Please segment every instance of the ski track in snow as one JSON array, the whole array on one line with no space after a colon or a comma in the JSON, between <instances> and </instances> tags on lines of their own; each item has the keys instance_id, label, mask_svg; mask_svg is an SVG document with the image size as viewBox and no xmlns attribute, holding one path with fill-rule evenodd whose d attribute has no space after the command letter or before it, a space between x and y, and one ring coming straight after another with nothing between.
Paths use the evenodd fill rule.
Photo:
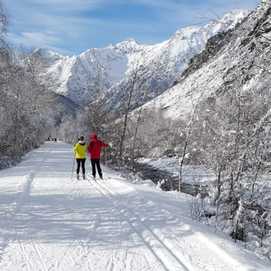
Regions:
<instances>
[{"instance_id":1,"label":"ski track in snow","mask_svg":"<svg viewBox=\"0 0 271 271\"><path fill-rule=\"evenodd\" d=\"M260 260L251 253L247 252L220 233L215 234L207 227L193 221L189 217L189 196L173 193L166 193L153 188L140 185L132 185L119 176L117 172L104 168L106 177L104 181L99 180L95 181L89 177L86 181L71 180L72 157L71 146L63 143L47 143L40 148L28 154L20 164L13 168L0 171L0 271L75 271L79 270L112 271L163 271L271 271L270 264ZM90 172L89 162L86 169Z\"/></svg>"},{"instance_id":2,"label":"ski track in snow","mask_svg":"<svg viewBox=\"0 0 271 271\"><path fill-rule=\"evenodd\" d=\"M180 259L176 255L159 237L159 236L154 233L148 226L144 224L137 214L131 209L122 204L120 204L116 198L117 193L112 192L106 185L99 183L101 182L96 182L97 186L96 187L102 194L111 199L113 203L123 216L124 220L128 223L135 232L143 241L152 253L157 259L157 260L161 262L165 270L175 270L194 271L193 267L188 267L188 264L186 264Z\"/></svg>"},{"instance_id":3,"label":"ski track in snow","mask_svg":"<svg viewBox=\"0 0 271 271\"><path fill-rule=\"evenodd\" d=\"M121 211L127 210L128 213L130 213L130 220L132 216L133 217L142 224L144 228L151 233L151 234L167 251L172 256L179 262L183 269L176 268L176 270L196 271L200 270L191 264L193 260L194 262L196 256L203 257L202 251L200 251L201 255L197 255L195 248L196 247L196 243L201 245L200 248L204 248L204 253L205 253L204 257L206 260L206 256L216 257L216 259L219 259L220 270L231 270L233 265L237 270L244 271L249 269L245 268L242 268L237 261L220 248L215 244L211 242L205 236L198 232L194 232L195 240L192 245L188 243L186 244L181 241L171 229L167 228L167 234L170 234L170 241L165 235L159 228L152 229L144 223L146 218L141 216L141 212L137 212L132 210L137 210L138 202L132 206L132 208L124 207L133 204L132 202L124 202L121 204L119 203L122 195L108 187L105 182L98 182L99 186L104 188L111 196L116 199L117 204ZM216 270L218 263L213 267L210 266L211 261L212 260L208 259L208 263L201 262L200 259L197 259L200 264L201 270ZM173 218L172 214L164 209L159 210L167 217ZM140 199L145 207L149 204L143 198ZM185 248L190 247L186 256L181 245ZM195 254L188 255L192 253L189 251L193 251Z\"/></svg>"}]
</instances>

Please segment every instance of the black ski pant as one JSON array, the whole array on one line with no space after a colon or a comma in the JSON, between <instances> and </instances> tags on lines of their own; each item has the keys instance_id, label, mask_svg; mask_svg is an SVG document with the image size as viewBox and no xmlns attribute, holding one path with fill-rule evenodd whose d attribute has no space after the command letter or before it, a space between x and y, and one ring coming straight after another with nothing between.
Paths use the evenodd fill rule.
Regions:
<instances>
[{"instance_id":1,"label":"black ski pant","mask_svg":"<svg viewBox=\"0 0 271 271\"><path fill-rule=\"evenodd\" d=\"M96 168L97 166L97 170L100 177L100 178L104 177L102 175L102 171L100 165L100 159L91 159L92 170L92 174L95 179L96 175Z\"/></svg>"},{"instance_id":2,"label":"black ski pant","mask_svg":"<svg viewBox=\"0 0 271 271\"><path fill-rule=\"evenodd\" d=\"M85 163L86 159L76 159L77 163L77 171L76 171L78 175L80 171L80 167L82 167L82 173L85 174Z\"/></svg>"}]
</instances>

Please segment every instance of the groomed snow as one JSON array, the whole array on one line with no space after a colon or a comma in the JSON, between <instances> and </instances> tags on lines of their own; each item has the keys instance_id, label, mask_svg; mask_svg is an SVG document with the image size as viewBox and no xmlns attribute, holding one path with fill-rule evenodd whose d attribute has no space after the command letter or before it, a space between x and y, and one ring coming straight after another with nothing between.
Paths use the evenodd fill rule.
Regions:
<instances>
[{"instance_id":1,"label":"groomed snow","mask_svg":"<svg viewBox=\"0 0 271 271\"><path fill-rule=\"evenodd\" d=\"M270 263L264 262L234 243L222 234L212 232L210 228L197 223L189 218L190 197L173 192L166 193L152 187L130 184L116 172L105 168L105 180L94 182L91 178L87 181L71 179L72 159L71 146L63 143L47 143L40 148L32 152L18 166L0 172L0 271L47 271L52 270L67 271L86 270L105 271L109 270L120 271L126 270L139 271L149 270L208 271L252 271L271 270Z\"/></svg>"}]
</instances>

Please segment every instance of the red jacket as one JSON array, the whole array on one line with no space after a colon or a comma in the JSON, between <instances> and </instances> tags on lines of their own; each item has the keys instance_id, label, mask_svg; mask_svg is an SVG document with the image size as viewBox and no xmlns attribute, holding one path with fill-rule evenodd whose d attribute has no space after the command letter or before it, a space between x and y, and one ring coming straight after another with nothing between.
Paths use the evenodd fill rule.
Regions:
<instances>
[{"instance_id":1,"label":"red jacket","mask_svg":"<svg viewBox=\"0 0 271 271\"><path fill-rule=\"evenodd\" d=\"M88 153L90 154L90 158L93 159L100 159L101 149L104 147L108 147L109 145L105 143L98 139L96 134L92 134L90 138L90 142L88 146Z\"/></svg>"}]
</instances>

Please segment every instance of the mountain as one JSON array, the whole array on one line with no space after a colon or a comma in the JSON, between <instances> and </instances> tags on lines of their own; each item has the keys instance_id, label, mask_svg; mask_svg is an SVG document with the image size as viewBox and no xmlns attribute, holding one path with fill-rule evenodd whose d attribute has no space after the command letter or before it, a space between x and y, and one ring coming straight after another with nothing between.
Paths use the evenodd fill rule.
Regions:
<instances>
[{"instance_id":1,"label":"mountain","mask_svg":"<svg viewBox=\"0 0 271 271\"><path fill-rule=\"evenodd\" d=\"M46 62L48 65L53 64L57 61L64 57L60 54L51 50L44 49L42 48L37 48L39 49L35 49L32 53L32 55L38 58L39 58L44 61L44 65Z\"/></svg>"},{"instance_id":2,"label":"mountain","mask_svg":"<svg viewBox=\"0 0 271 271\"><path fill-rule=\"evenodd\" d=\"M176 119L187 119L199 105L211 99L218 100L224 97L232 91L237 90L254 97L254 99L269 92L268 88L271 77L271 73L269 69L271 54L270 48L271 44L271 10L270 5L263 3L261 7L254 11L240 24L232 31L225 33L221 33L211 38L207 43L205 50L191 59L188 67L177 80L176 85L169 89L159 96L144 105L144 109L153 110L154 108L162 111L165 118Z\"/></svg>"},{"instance_id":3,"label":"mountain","mask_svg":"<svg viewBox=\"0 0 271 271\"><path fill-rule=\"evenodd\" d=\"M141 86L135 97L135 105L142 104L147 100L154 98L173 85L178 75L187 67L190 60L193 56L203 50L209 38L219 33L232 29L246 17L248 12L239 10L228 13L220 19L212 21L204 26L192 26L181 29L174 34L170 39L158 44L152 45L146 45L140 44L132 39L113 45L103 48L93 48L88 50L77 56L68 57L49 51L39 49L34 52L41 60L44 63L42 73L44 80L54 92L70 99L76 104L83 105L103 95L110 96L109 102L110 106L117 107L120 102L122 97L127 93L127 89L131 80L136 73L138 77L136 81Z\"/></svg>"},{"instance_id":4,"label":"mountain","mask_svg":"<svg viewBox=\"0 0 271 271\"><path fill-rule=\"evenodd\" d=\"M127 154L135 139L139 141L138 148L141 157L154 157L157 162L165 166L165 156L171 156L178 168L178 182L182 183L184 179L184 165L197 165L204 166L216 174L215 181L211 184L210 195L215 213L213 225L220 227L234 238L245 242L245 246L257 253L271 258L270 237L271 227L270 212L271 208L270 201L271 144L270 140L271 106L271 93L270 89L271 73L271 1L263 1L259 8L252 12L235 28L224 33L220 33L209 39L204 50L191 59L187 68L176 80L175 85L130 114L130 133L127 137ZM192 174L194 183L197 178L195 172ZM231 230L228 225L234 225Z\"/></svg>"}]
</instances>

